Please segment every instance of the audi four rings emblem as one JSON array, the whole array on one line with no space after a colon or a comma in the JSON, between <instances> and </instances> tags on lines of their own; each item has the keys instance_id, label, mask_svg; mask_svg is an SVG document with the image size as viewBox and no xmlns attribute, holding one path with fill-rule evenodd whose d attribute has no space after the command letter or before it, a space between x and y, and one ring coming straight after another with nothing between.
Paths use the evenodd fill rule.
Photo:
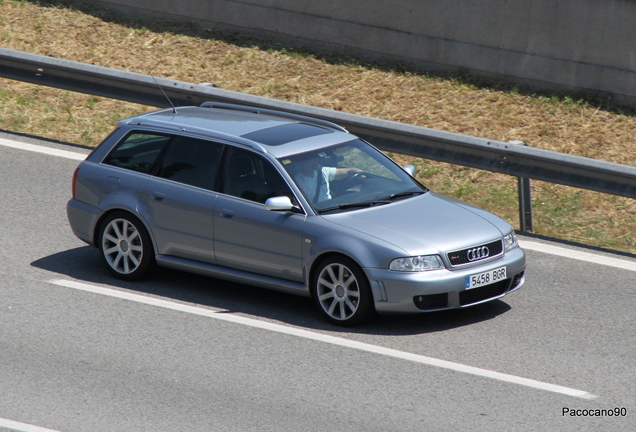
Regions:
<instances>
[{"instance_id":1,"label":"audi four rings emblem","mask_svg":"<svg viewBox=\"0 0 636 432\"><path fill-rule=\"evenodd\" d=\"M485 246L481 246L483 247L478 247L467 251L467 256L468 260L472 262L473 261L484 259L488 257L489 255L489 249Z\"/></svg>"}]
</instances>

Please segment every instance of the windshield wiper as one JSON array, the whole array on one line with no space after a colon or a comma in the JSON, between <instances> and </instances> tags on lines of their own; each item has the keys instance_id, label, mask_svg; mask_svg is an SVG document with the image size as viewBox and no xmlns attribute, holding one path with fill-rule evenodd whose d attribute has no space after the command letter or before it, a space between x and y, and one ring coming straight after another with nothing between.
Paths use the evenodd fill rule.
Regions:
<instances>
[{"instance_id":1,"label":"windshield wiper","mask_svg":"<svg viewBox=\"0 0 636 432\"><path fill-rule=\"evenodd\" d=\"M344 203L339 205L318 210L318 213L322 213L336 210L340 210L354 208L364 208L382 204L388 204L388 201L384 200L377 201L369 201L353 203Z\"/></svg>"},{"instance_id":2,"label":"windshield wiper","mask_svg":"<svg viewBox=\"0 0 636 432\"><path fill-rule=\"evenodd\" d=\"M426 191L420 190L416 191L409 191L398 193L392 194L387 198L385 199L389 200L392 200L405 197L416 195L424 194Z\"/></svg>"}]
</instances>

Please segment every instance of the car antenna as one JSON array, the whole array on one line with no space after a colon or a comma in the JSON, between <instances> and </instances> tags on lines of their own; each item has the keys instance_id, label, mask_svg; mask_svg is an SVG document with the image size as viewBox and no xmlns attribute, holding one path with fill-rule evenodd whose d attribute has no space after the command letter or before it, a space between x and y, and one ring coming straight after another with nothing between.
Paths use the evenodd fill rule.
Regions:
<instances>
[{"instance_id":1,"label":"car antenna","mask_svg":"<svg viewBox=\"0 0 636 432\"><path fill-rule=\"evenodd\" d=\"M177 114L177 111L174 105L170 99L167 95L164 90L158 82L156 78L151 74L150 75L153 79L155 83L159 88L163 94L166 99L167 99L169 103L172 108L174 114Z\"/></svg>"}]
</instances>

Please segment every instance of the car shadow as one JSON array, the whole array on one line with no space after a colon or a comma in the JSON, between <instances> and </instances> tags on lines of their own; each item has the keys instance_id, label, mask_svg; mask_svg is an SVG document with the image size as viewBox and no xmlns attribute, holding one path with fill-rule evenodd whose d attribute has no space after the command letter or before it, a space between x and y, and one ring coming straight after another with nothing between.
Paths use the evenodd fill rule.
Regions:
<instances>
[{"instance_id":1,"label":"car shadow","mask_svg":"<svg viewBox=\"0 0 636 432\"><path fill-rule=\"evenodd\" d=\"M31 263L33 267L55 273L61 278L66 277L83 282L110 286L166 298L201 306L225 310L229 313L240 313L263 318L313 330L358 334L381 335L409 335L431 333L449 330L493 319L511 309L509 305L499 300L464 309L435 312L423 314L380 316L371 321L353 328L344 328L333 325L325 321L309 298L279 292L170 269L160 268L149 278L132 282L119 280L111 275L102 264L97 250L89 245L64 251L41 258Z\"/></svg>"}]
</instances>

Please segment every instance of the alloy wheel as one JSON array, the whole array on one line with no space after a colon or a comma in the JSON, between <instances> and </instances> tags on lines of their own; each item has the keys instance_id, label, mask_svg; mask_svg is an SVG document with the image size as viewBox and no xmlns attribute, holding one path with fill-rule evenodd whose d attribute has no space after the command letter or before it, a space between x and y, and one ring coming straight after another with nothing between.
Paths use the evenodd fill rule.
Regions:
<instances>
[{"instance_id":1,"label":"alloy wheel","mask_svg":"<svg viewBox=\"0 0 636 432\"><path fill-rule=\"evenodd\" d=\"M322 308L329 317L335 320L342 321L349 319L355 314L358 309L360 302L360 288L357 279L350 269L343 264L339 263L333 263L324 267L318 276L317 285L317 298Z\"/></svg>"},{"instance_id":2,"label":"alloy wheel","mask_svg":"<svg viewBox=\"0 0 636 432\"><path fill-rule=\"evenodd\" d=\"M142 238L140 233L136 226L127 219L119 218L111 221L107 224L103 232L101 246L104 257L111 268L119 274L126 275L133 273L138 269L142 262L144 253L144 247Z\"/></svg>"}]
</instances>

